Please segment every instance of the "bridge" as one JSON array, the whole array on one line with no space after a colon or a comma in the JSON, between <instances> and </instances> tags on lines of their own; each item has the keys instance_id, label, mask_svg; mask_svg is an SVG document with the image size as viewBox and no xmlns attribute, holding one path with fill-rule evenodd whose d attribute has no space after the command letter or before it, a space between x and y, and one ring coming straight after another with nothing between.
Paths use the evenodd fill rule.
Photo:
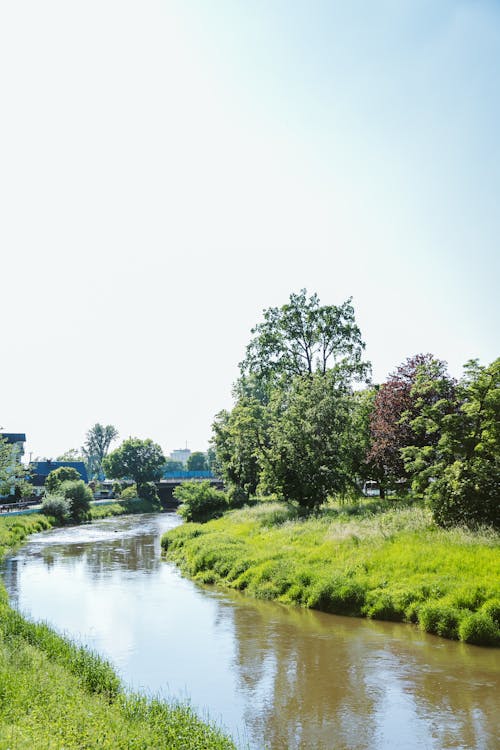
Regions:
<instances>
[{"instance_id":1,"label":"bridge","mask_svg":"<svg viewBox=\"0 0 500 750\"><path fill-rule=\"evenodd\" d=\"M178 471L174 472L166 472L161 480L157 481L156 485L161 503L166 506L179 504L173 495L174 489L186 481L195 482L209 481L212 486L216 489L223 490L223 483L221 479L216 477L209 471Z\"/></svg>"}]
</instances>

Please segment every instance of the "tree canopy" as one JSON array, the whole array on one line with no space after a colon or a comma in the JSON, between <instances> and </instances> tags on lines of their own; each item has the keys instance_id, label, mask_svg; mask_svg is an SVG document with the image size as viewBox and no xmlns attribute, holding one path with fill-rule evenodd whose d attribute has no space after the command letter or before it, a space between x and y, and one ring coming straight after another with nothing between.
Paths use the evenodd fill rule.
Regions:
<instances>
[{"instance_id":1,"label":"tree canopy","mask_svg":"<svg viewBox=\"0 0 500 750\"><path fill-rule=\"evenodd\" d=\"M104 458L103 465L106 476L113 479L131 479L135 481L139 489L139 485L152 481L160 479L166 460L159 445L148 439L143 440L131 437L124 441L121 446Z\"/></svg>"},{"instance_id":2,"label":"tree canopy","mask_svg":"<svg viewBox=\"0 0 500 750\"><path fill-rule=\"evenodd\" d=\"M332 305L322 306L316 293L307 298L307 291L303 288L299 293L290 295L289 302L280 307L272 307L263 311L264 320L252 329L252 338L247 348L245 357L240 366L242 377L252 375L267 389L294 377L316 372L323 375L332 367L343 368L351 378L361 378L366 374L367 366L362 361L364 346L359 328L356 323L351 298L339 306Z\"/></svg>"}]
</instances>

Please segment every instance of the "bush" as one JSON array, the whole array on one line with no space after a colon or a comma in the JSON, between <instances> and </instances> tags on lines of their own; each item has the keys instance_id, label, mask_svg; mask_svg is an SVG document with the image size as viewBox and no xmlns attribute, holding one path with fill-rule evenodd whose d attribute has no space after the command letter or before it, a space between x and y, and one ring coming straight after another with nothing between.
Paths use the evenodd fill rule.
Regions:
<instances>
[{"instance_id":1,"label":"bush","mask_svg":"<svg viewBox=\"0 0 500 750\"><path fill-rule=\"evenodd\" d=\"M65 499L68 501L69 519L74 522L81 522L89 519L90 503L93 499L92 491L88 488L82 480L76 481L66 481L61 484L60 489Z\"/></svg>"},{"instance_id":2,"label":"bush","mask_svg":"<svg viewBox=\"0 0 500 750\"><path fill-rule=\"evenodd\" d=\"M491 617L484 612L477 612L465 617L462 621L459 628L459 635L461 640L471 644L488 646L495 645L500 642L500 632L498 627Z\"/></svg>"},{"instance_id":3,"label":"bush","mask_svg":"<svg viewBox=\"0 0 500 750\"><path fill-rule=\"evenodd\" d=\"M49 473L45 482L45 488L50 493L57 493L64 481L77 481L82 479L78 471L72 467L62 466Z\"/></svg>"},{"instance_id":4,"label":"bush","mask_svg":"<svg viewBox=\"0 0 500 750\"><path fill-rule=\"evenodd\" d=\"M179 500L181 503L178 513L187 521L205 522L213 518L220 517L224 512L228 510L228 502L225 493L212 487L209 481L195 482L184 482L174 490L174 497Z\"/></svg>"},{"instance_id":5,"label":"bush","mask_svg":"<svg viewBox=\"0 0 500 750\"><path fill-rule=\"evenodd\" d=\"M138 493L136 484L135 483L121 490L120 499L125 500L131 500L138 499Z\"/></svg>"},{"instance_id":6,"label":"bush","mask_svg":"<svg viewBox=\"0 0 500 750\"><path fill-rule=\"evenodd\" d=\"M491 599L484 603L480 611L489 616L500 629L500 599Z\"/></svg>"},{"instance_id":7,"label":"bush","mask_svg":"<svg viewBox=\"0 0 500 750\"><path fill-rule=\"evenodd\" d=\"M498 502L498 480L494 466L484 465L477 460L471 467L460 461L456 461L445 469L442 476L429 487L430 506L435 520L439 525L446 527L461 525L474 529L483 526L490 526L500 529L500 506Z\"/></svg>"},{"instance_id":8,"label":"bush","mask_svg":"<svg viewBox=\"0 0 500 750\"><path fill-rule=\"evenodd\" d=\"M54 517L59 523L63 523L69 520L70 513L69 510L69 502L63 495L47 494L42 501L42 512L46 515Z\"/></svg>"}]
</instances>

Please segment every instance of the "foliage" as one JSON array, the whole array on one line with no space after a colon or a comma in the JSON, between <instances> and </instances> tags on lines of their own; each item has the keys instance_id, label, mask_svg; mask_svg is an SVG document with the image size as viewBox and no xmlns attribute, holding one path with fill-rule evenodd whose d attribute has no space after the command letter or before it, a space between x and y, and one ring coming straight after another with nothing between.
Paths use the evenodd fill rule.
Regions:
<instances>
[{"instance_id":1,"label":"foliage","mask_svg":"<svg viewBox=\"0 0 500 750\"><path fill-rule=\"evenodd\" d=\"M436 359L430 354L420 354L409 358L392 373L386 383L381 385L375 397L370 423L371 443L367 458L372 469L373 477L378 481L383 497L388 488L407 489L410 477L405 467L402 451L405 447L417 445L421 446L437 441L437 435L426 434L425 422L420 422L417 436L415 420L419 417L422 408L426 405L430 407L453 396L455 382L446 374L446 363ZM421 384L425 383L425 387L420 386L418 393L413 389L418 379Z\"/></svg>"},{"instance_id":2,"label":"foliage","mask_svg":"<svg viewBox=\"0 0 500 750\"><path fill-rule=\"evenodd\" d=\"M20 461L18 452L16 447L9 443L5 438L0 435L0 495L10 495L13 488L16 496L25 494L27 470Z\"/></svg>"},{"instance_id":3,"label":"foliage","mask_svg":"<svg viewBox=\"0 0 500 750\"><path fill-rule=\"evenodd\" d=\"M206 471L208 468L206 457L203 452L195 451L188 457L186 467L188 471Z\"/></svg>"},{"instance_id":4,"label":"foliage","mask_svg":"<svg viewBox=\"0 0 500 750\"><path fill-rule=\"evenodd\" d=\"M206 522L211 519L221 516L228 508L228 502L225 493L212 487L210 482L208 480L200 482L192 481L182 483L173 490L174 497L181 502L178 512L186 521Z\"/></svg>"},{"instance_id":5,"label":"foliage","mask_svg":"<svg viewBox=\"0 0 500 750\"><path fill-rule=\"evenodd\" d=\"M263 451L262 487L266 491L276 493L280 498L297 502L306 509L316 508L326 501L329 494L346 492L353 480L351 445L348 438L351 395L344 382L334 370L322 375L317 374L307 377L298 377L293 380L287 393L278 390L274 391L268 408L270 425L268 436L269 447Z\"/></svg>"},{"instance_id":6,"label":"foliage","mask_svg":"<svg viewBox=\"0 0 500 750\"><path fill-rule=\"evenodd\" d=\"M184 466L182 462L171 458L166 458L165 463L163 469L164 472L178 472L183 470Z\"/></svg>"},{"instance_id":7,"label":"foliage","mask_svg":"<svg viewBox=\"0 0 500 750\"><path fill-rule=\"evenodd\" d=\"M90 478L99 478L103 472L103 460L107 455L111 444L118 436L118 431L113 425L103 425L97 423L86 433L86 440L82 450L86 461L88 474Z\"/></svg>"},{"instance_id":8,"label":"foliage","mask_svg":"<svg viewBox=\"0 0 500 750\"><path fill-rule=\"evenodd\" d=\"M65 481L60 485L59 490L68 503L69 520L75 523L79 523L89 519L89 514L90 504L93 499L92 491L85 484L82 480L76 480L74 481Z\"/></svg>"},{"instance_id":9,"label":"foliage","mask_svg":"<svg viewBox=\"0 0 500 750\"><path fill-rule=\"evenodd\" d=\"M487 367L482 367L474 360L465 365L465 374L458 386L454 398L445 393L433 404L423 401L422 396L429 387L425 374L421 372L412 390L419 412L411 423L415 435L421 439L420 444L408 446L403 452L406 467L412 473L414 490L422 492L429 502L437 522L444 526L463 524L474 527L484 524L500 527L500 358Z\"/></svg>"},{"instance_id":10,"label":"foliage","mask_svg":"<svg viewBox=\"0 0 500 750\"><path fill-rule=\"evenodd\" d=\"M350 299L339 306L321 306L317 294L308 297L304 288L297 294L291 294L288 303L280 307L269 308L263 311L264 321L256 325L251 332L253 337L247 348L246 356L240 366L242 375L253 375L268 390L277 385L282 385L297 375L309 375L315 372L325 374L330 367L349 371L351 376L364 376L366 369L361 360L364 347L359 329L355 321L354 312Z\"/></svg>"},{"instance_id":11,"label":"foliage","mask_svg":"<svg viewBox=\"0 0 500 750\"><path fill-rule=\"evenodd\" d=\"M137 486L137 493L139 498L152 504L160 507L159 497L156 486L153 482L143 482Z\"/></svg>"},{"instance_id":12,"label":"foliage","mask_svg":"<svg viewBox=\"0 0 500 750\"><path fill-rule=\"evenodd\" d=\"M43 513L56 519L59 523L63 523L69 520L70 516L69 500L61 494L46 494L42 501L42 511Z\"/></svg>"},{"instance_id":13,"label":"foliage","mask_svg":"<svg viewBox=\"0 0 500 750\"><path fill-rule=\"evenodd\" d=\"M126 500L130 500L138 498L138 493L137 486L134 482L134 484L128 486L122 489L120 496L121 499Z\"/></svg>"},{"instance_id":14,"label":"foliage","mask_svg":"<svg viewBox=\"0 0 500 750\"><path fill-rule=\"evenodd\" d=\"M45 485L46 490L50 493L58 493L63 482L70 481L78 481L82 479L78 471L72 467L63 466L51 471L46 478Z\"/></svg>"},{"instance_id":15,"label":"foliage","mask_svg":"<svg viewBox=\"0 0 500 750\"><path fill-rule=\"evenodd\" d=\"M160 479L165 463L165 458L159 445L148 439L129 438L123 442L121 446L103 459L103 467L107 477L115 479L133 479L136 485Z\"/></svg>"},{"instance_id":16,"label":"foliage","mask_svg":"<svg viewBox=\"0 0 500 750\"><path fill-rule=\"evenodd\" d=\"M442 529L436 526L429 510L417 505L404 505L378 501L357 504L355 516L343 508L329 507L306 519L299 516L293 507L275 502L236 510L206 524L186 524L167 533L162 539L162 545L169 558L177 562L185 573L200 581L224 584L252 595L330 612L417 623L426 631L444 637L482 644L500 643L500 633L496 620L500 595L500 572L498 567L499 537L492 531L473 532L461 529ZM478 615L469 622L470 613Z\"/></svg>"},{"instance_id":17,"label":"foliage","mask_svg":"<svg viewBox=\"0 0 500 750\"><path fill-rule=\"evenodd\" d=\"M257 400L248 396L243 396L236 404L231 412L224 410L217 414L213 426L213 434L212 443L216 453L216 460L219 472L226 485L236 487L247 497L256 493L259 481L261 468L260 457L267 443L267 408Z\"/></svg>"},{"instance_id":18,"label":"foliage","mask_svg":"<svg viewBox=\"0 0 500 750\"><path fill-rule=\"evenodd\" d=\"M62 454L56 457L57 462L85 462L86 458L83 453L83 450L78 450L73 448L68 450Z\"/></svg>"}]
</instances>

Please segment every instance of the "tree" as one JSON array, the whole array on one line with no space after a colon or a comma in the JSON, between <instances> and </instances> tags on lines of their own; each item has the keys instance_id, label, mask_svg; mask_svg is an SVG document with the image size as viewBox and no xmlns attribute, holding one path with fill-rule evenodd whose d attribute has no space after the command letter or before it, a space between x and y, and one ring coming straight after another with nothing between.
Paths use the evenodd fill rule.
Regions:
<instances>
[{"instance_id":1,"label":"tree","mask_svg":"<svg viewBox=\"0 0 500 750\"><path fill-rule=\"evenodd\" d=\"M436 404L434 409L424 409L421 416L413 421L412 425L417 435L422 431L422 420L427 424L427 433L438 438L423 445L410 446L403 452L408 468L413 472L414 484L429 502L435 519L442 526L462 524L473 528L485 524L500 528L500 357L487 367L481 366L475 359L466 364L464 376L457 387L455 397L447 407L445 403ZM416 383L415 391L418 395L425 386L425 380Z\"/></svg>"},{"instance_id":2,"label":"tree","mask_svg":"<svg viewBox=\"0 0 500 750\"><path fill-rule=\"evenodd\" d=\"M207 471L207 463L205 453L197 451L192 453L188 458L186 467L188 471Z\"/></svg>"},{"instance_id":3,"label":"tree","mask_svg":"<svg viewBox=\"0 0 500 750\"><path fill-rule=\"evenodd\" d=\"M15 495L22 494L27 494L26 480L27 470L19 460L19 454L15 446L8 442L4 437L0 436L0 495L9 495L14 490Z\"/></svg>"},{"instance_id":4,"label":"tree","mask_svg":"<svg viewBox=\"0 0 500 750\"><path fill-rule=\"evenodd\" d=\"M89 515L90 503L93 499L93 495L90 489L81 479L73 481L65 481L59 486L59 491L68 503L68 507L69 519L75 523L79 523L88 519Z\"/></svg>"},{"instance_id":5,"label":"tree","mask_svg":"<svg viewBox=\"0 0 500 750\"><path fill-rule=\"evenodd\" d=\"M388 488L406 489L409 484L409 476L403 460L402 449L415 444L415 434L411 424L418 415L422 405L412 393L412 389L416 381L419 372L427 372L428 387L425 396L425 401L430 404L442 398L442 390L445 384L451 395L455 383L446 373L446 363L436 359L430 354L420 354L409 358L392 373L376 394L370 424L371 442L367 458L373 469L374 477L378 481L382 498ZM425 444L425 436L421 436L418 444Z\"/></svg>"},{"instance_id":6,"label":"tree","mask_svg":"<svg viewBox=\"0 0 500 750\"><path fill-rule=\"evenodd\" d=\"M267 444L267 432L268 414L266 406L251 397L242 397L230 412L223 410L216 415L212 428L213 430L212 445L215 451L218 470L227 487L238 489L248 498L256 493L261 471L261 460L262 452Z\"/></svg>"},{"instance_id":7,"label":"tree","mask_svg":"<svg viewBox=\"0 0 500 750\"><path fill-rule=\"evenodd\" d=\"M160 479L166 460L159 445L148 439L129 438L123 442L121 446L104 458L103 466L106 476L113 479L131 479L136 482L139 496L141 496L141 485L145 483Z\"/></svg>"},{"instance_id":8,"label":"tree","mask_svg":"<svg viewBox=\"0 0 500 750\"><path fill-rule=\"evenodd\" d=\"M57 494L63 482L70 481L78 481L82 479L78 471L72 467L63 466L51 471L48 475L45 481L45 487L48 492Z\"/></svg>"},{"instance_id":9,"label":"tree","mask_svg":"<svg viewBox=\"0 0 500 750\"><path fill-rule=\"evenodd\" d=\"M79 450L73 448L68 450L59 456L57 456L55 460L58 462L82 462L86 463L86 458L83 453L83 449Z\"/></svg>"},{"instance_id":10,"label":"tree","mask_svg":"<svg viewBox=\"0 0 500 750\"><path fill-rule=\"evenodd\" d=\"M348 438L352 399L352 395L344 380L334 370L324 375L317 373L308 377L298 377L294 378L287 393L277 389L272 395L269 407L270 411L269 447L263 450L263 469L261 477L262 485L265 490L277 493L283 499L295 501L308 511L320 506L330 494L343 494L354 485L354 480L352 447Z\"/></svg>"},{"instance_id":11,"label":"tree","mask_svg":"<svg viewBox=\"0 0 500 750\"><path fill-rule=\"evenodd\" d=\"M114 426L110 425L102 425L97 423L86 433L86 440L82 449L87 465L87 470L90 478L99 478L103 471L103 461L108 453L111 444L118 436L118 432Z\"/></svg>"},{"instance_id":12,"label":"tree","mask_svg":"<svg viewBox=\"0 0 500 750\"><path fill-rule=\"evenodd\" d=\"M352 377L359 379L365 376L368 370L367 364L361 361L364 348L360 331L355 321L354 312L350 298L340 306L321 306L317 294L308 298L304 288L299 294L291 294L289 302L281 307L275 307L264 310L264 321L256 325L251 332L253 337L246 350L246 356L240 366L242 376L255 376L262 389L269 394L270 389L278 384L283 385L296 375L326 374L327 370L333 367L342 369Z\"/></svg>"},{"instance_id":13,"label":"tree","mask_svg":"<svg viewBox=\"0 0 500 750\"><path fill-rule=\"evenodd\" d=\"M166 458L165 463L163 470L165 472L179 472L184 470L184 464L180 461L169 458Z\"/></svg>"}]
</instances>

